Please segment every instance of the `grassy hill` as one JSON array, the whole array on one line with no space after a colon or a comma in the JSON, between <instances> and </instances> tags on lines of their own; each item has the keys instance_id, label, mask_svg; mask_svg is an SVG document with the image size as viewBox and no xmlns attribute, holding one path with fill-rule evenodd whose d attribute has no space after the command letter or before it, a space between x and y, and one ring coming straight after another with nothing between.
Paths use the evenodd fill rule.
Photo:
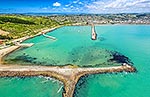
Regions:
<instances>
[{"instance_id":1,"label":"grassy hill","mask_svg":"<svg viewBox=\"0 0 150 97\"><path fill-rule=\"evenodd\" d=\"M60 25L66 25L69 23L65 22L60 24L60 23L55 20L53 20L48 17L37 16L33 16L17 15L0 15L0 29L4 31L11 32L6 36L0 35L0 38L14 39L29 35L34 35L38 33L40 31L44 29L46 29L54 27Z\"/></svg>"}]
</instances>

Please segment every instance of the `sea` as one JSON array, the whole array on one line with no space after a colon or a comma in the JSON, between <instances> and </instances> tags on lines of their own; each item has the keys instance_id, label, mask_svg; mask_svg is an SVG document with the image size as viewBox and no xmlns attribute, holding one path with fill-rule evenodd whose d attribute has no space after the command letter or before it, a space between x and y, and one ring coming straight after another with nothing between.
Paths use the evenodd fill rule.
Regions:
<instances>
[{"instance_id":1,"label":"sea","mask_svg":"<svg viewBox=\"0 0 150 97\"><path fill-rule=\"evenodd\" d=\"M98 36L96 40L91 40L91 26L67 26L59 28L50 32L46 33L47 35L52 36L56 38L56 40L53 40L42 35L24 41L24 43L34 43L33 47L25 48L21 48L15 51L4 58L5 64L9 64L32 65L43 65L54 66L75 65L79 67L93 67L116 66L120 65L124 62L134 66L137 70L137 72L131 73L124 72L120 73L96 74L92 75L88 75L81 77L76 86L74 94L74 97L150 97L150 74L149 76L150 70L150 25L96 25L95 28ZM44 77L25 77L21 78L17 77L13 78L6 77L4 78L0 78L0 97L62 97L63 88L63 84L55 79L50 78L48 79Z\"/></svg>"}]
</instances>

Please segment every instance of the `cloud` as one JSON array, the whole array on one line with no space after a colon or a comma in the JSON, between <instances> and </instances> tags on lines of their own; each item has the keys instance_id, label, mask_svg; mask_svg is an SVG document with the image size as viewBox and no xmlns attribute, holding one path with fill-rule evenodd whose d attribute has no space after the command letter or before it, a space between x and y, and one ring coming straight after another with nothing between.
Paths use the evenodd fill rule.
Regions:
<instances>
[{"instance_id":1,"label":"cloud","mask_svg":"<svg viewBox=\"0 0 150 97\"><path fill-rule=\"evenodd\" d=\"M129 13L150 12L150 0L89 0L80 2L82 1L80 0L74 0L68 3L69 4L61 5L61 3L57 2L53 3L53 6L49 6L48 9L44 8L43 9L47 10L51 9L51 11L53 11L60 12L58 11L65 12L76 12L93 13ZM53 7L54 6L56 7ZM60 6L62 7L59 7ZM52 9L53 8L55 9Z\"/></svg>"},{"instance_id":2,"label":"cloud","mask_svg":"<svg viewBox=\"0 0 150 97\"><path fill-rule=\"evenodd\" d=\"M86 8L91 12L107 13L116 13L120 12L118 13L123 12L150 12L150 0L112 0L102 1L98 0L100 1L95 1L90 4L85 5L85 9Z\"/></svg>"},{"instance_id":3,"label":"cloud","mask_svg":"<svg viewBox=\"0 0 150 97\"><path fill-rule=\"evenodd\" d=\"M80 0L75 0L77 1L73 1L74 4L78 3Z\"/></svg>"},{"instance_id":4,"label":"cloud","mask_svg":"<svg viewBox=\"0 0 150 97\"><path fill-rule=\"evenodd\" d=\"M46 10L49 8L45 7L41 9Z\"/></svg>"},{"instance_id":5,"label":"cloud","mask_svg":"<svg viewBox=\"0 0 150 97\"><path fill-rule=\"evenodd\" d=\"M137 7L138 8L143 6L144 4L142 3L146 2L150 1L150 0L116 0L112 2L111 2L104 6L106 8L122 8L133 7Z\"/></svg>"},{"instance_id":6,"label":"cloud","mask_svg":"<svg viewBox=\"0 0 150 97\"><path fill-rule=\"evenodd\" d=\"M61 3L57 2L53 3L53 7L54 6L58 7L61 6Z\"/></svg>"},{"instance_id":7,"label":"cloud","mask_svg":"<svg viewBox=\"0 0 150 97\"><path fill-rule=\"evenodd\" d=\"M82 1L81 3L80 0L76 0L71 2L70 3L65 5L67 7L76 6L83 5Z\"/></svg>"},{"instance_id":8,"label":"cloud","mask_svg":"<svg viewBox=\"0 0 150 97\"><path fill-rule=\"evenodd\" d=\"M84 3L80 2L78 4L82 5Z\"/></svg>"},{"instance_id":9,"label":"cloud","mask_svg":"<svg viewBox=\"0 0 150 97\"><path fill-rule=\"evenodd\" d=\"M64 6L68 7L73 4L71 3Z\"/></svg>"}]
</instances>

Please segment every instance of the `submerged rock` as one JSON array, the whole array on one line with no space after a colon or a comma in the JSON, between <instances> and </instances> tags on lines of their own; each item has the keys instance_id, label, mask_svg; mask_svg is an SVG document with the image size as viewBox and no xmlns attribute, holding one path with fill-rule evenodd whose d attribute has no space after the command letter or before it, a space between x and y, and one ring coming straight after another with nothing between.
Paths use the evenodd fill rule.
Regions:
<instances>
[{"instance_id":1,"label":"submerged rock","mask_svg":"<svg viewBox=\"0 0 150 97\"><path fill-rule=\"evenodd\" d=\"M114 61L118 63L122 63L131 64L129 65L133 64L129 58L124 55L121 54L117 52L111 52L113 58L109 59L109 61L113 61L114 63Z\"/></svg>"},{"instance_id":2,"label":"submerged rock","mask_svg":"<svg viewBox=\"0 0 150 97\"><path fill-rule=\"evenodd\" d=\"M9 59L11 60L10 61L14 62L22 62L35 63L35 61L37 58L32 57L26 54L23 54L23 55L15 57L14 59ZM8 61L10 60L5 60Z\"/></svg>"}]
</instances>

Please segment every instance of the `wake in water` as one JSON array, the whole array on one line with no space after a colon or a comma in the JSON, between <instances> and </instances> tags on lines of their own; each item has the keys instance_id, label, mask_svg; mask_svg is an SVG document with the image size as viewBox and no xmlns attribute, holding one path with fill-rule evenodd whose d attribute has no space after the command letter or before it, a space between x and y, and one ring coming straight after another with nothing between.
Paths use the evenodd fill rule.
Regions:
<instances>
[{"instance_id":1,"label":"wake in water","mask_svg":"<svg viewBox=\"0 0 150 97\"><path fill-rule=\"evenodd\" d=\"M62 90L63 86L62 86L58 89L57 93L58 93Z\"/></svg>"},{"instance_id":2,"label":"wake in water","mask_svg":"<svg viewBox=\"0 0 150 97\"><path fill-rule=\"evenodd\" d=\"M61 84L62 86L63 84L61 81L57 80L54 78L49 77L39 76L39 78L44 78L45 80L40 83L45 83L49 81L52 81L54 84L56 82Z\"/></svg>"}]
</instances>

